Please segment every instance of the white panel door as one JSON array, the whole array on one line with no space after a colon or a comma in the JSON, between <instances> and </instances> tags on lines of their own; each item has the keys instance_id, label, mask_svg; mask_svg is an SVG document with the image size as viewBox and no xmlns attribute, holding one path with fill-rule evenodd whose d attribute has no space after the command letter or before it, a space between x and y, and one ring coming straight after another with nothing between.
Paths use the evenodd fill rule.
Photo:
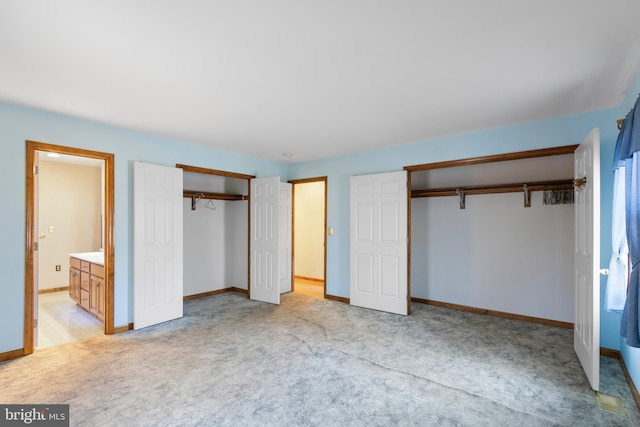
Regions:
<instances>
[{"instance_id":1,"label":"white panel door","mask_svg":"<svg viewBox=\"0 0 640 427\"><path fill-rule=\"evenodd\" d=\"M350 194L350 304L403 315L408 315L407 250L407 178L406 171L389 173L351 177Z\"/></svg>"},{"instance_id":2,"label":"white panel door","mask_svg":"<svg viewBox=\"0 0 640 427\"><path fill-rule=\"evenodd\" d=\"M182 169L135 162L134 167L134 329L139 329L183 316L183 212L182 208L183 174Z\"/></svg>"},{"instance_id":3,"label":"white panel door","mask_svg":"<svg viewBox=\"0 0 640 427\"><path fill-rule=\"evenodd\" d=\"M279 213L278 217L279 227L279 236L278 240L279 250L279 289L280 293L291 292L292 288L292 271L291 267L292 253L292 184L280 182Z\"/></svg>"},{"instance_id":4,"label":"white panel door","mask_svg":"<svg viewBox=\"0 0 640 427\"><path fill-rule=\"evenodd\" d=\"M600 288L599 284L600 244L600 166L599 129L592 130L575 152L574 165L574 179L579 180L586 178L584 185L577 185L575 192L575 272L574 279L575 299L574 348L593 389L599 391L600 329Z\"/></svg>"},{"instance_id":5,"label":"white panel door","mask_svg":"<svg viewBox=\"0 0 640 427\"><path fill-rule=\"evenodd\" d=\"M251 215L250 238L251 249L250 254L250 297L255 300L277 304L280 302L279 281L279 246L278 242L279 232L279 217L280 177L270 177L268 178L256 178L251 180Z\"/></svg>"}]
</instances>

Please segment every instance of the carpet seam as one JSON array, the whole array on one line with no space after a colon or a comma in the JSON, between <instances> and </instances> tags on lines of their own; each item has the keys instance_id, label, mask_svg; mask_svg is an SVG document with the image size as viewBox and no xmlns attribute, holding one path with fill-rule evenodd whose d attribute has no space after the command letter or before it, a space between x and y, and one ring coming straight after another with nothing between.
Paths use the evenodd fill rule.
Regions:
<instances>
[{"instance_id":1,"label":"carpet seam","mask_svg":"<svg viewBox=\"0 0 640 427\"><path fill-rule=\"evenodd\" d=\"M495 401L462 389L450 386L410 372L395 368L388 367L365 357L350 353L346 351L334 348L331 348L331 350L350 356L369 363L375 366L391 371L410 376L414 378L432 383L448 389L457 391L465 394L485 401L489 401L493 403L516 413L525 414L536 419L543 419L548 422L553 424L553 420L548 419L545 417L541 417L538 415L523 411L520 411L513 408L500 402Z\"/></svg>"}]
</instances>

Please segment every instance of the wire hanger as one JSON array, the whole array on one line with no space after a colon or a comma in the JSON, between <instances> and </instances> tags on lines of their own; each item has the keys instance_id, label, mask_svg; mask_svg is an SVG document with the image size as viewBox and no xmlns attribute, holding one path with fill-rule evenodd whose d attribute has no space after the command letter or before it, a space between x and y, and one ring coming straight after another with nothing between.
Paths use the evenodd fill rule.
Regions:
<instances>
[{"instance_id":1,"label":"wire hanger","mask_svg":"<svg viewBox=\"0 0 640 427\"><path fill-rule=\"evenodd\" d=\"M207 201L204 206L204 207L212 210L216 210L216 207L212 201L213 200L207 200Z\"/></svg>"}]
</instances>

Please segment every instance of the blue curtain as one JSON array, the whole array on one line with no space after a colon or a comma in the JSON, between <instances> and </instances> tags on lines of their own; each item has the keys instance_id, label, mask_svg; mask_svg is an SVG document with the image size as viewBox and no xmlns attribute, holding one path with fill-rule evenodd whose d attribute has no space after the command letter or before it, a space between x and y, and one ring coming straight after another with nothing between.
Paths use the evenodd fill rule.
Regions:
<instances>
[{"instance_id":1,"label":"blue curtain","mask_svg":"<svg viewBox=\"0 0 640 427\"><path fill-rule=\"evenodd\" d=\"M616 167L624 162L625 211L627 243L629 248L629 258L631 265L631 274L628 282L626 299L622 315L621 334L626 340L627 345L634 347L640 347L640 318L639 314L640 306L639 292L640 282L640 129L634 128L634 123L640 124L640 96L623 122L621 131L617 142L614 161Z\"/></svg>"}]
</instances>

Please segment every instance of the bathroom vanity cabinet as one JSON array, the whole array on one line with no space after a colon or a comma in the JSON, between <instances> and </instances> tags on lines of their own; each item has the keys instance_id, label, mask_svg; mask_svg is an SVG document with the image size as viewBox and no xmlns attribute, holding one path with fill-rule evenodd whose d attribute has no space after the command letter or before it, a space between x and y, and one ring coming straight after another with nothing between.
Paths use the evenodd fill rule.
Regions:
<instances>
[{"instance_id":1,"label":"bathroom vanity cabinet","mask_svg":"<svg viewBox=\"0 0 640 427\"><path fill-rule=\"evenodd\" d=\"M73 300L81 307L103 322L105 313L105 295L104 266L102 253L97 253L92 252L86 253L70 254L69 277L69 296Z\"/></svg>"}]
</instances>

